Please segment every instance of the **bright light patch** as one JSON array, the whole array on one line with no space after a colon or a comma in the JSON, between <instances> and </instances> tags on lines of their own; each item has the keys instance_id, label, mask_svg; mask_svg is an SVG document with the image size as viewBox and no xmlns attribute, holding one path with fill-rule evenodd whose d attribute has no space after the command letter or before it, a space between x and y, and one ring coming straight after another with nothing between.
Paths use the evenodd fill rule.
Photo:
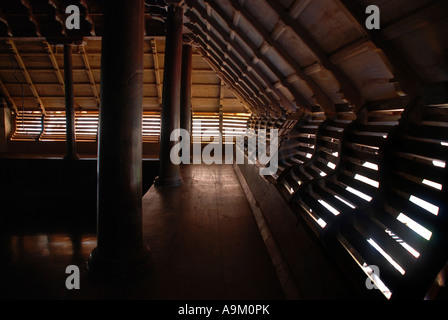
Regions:
<instances>
[{"instance_id":1,"label":"bright light patch","mask_svg":"<svg viewBox=\"0 0 448 320\"><path fill-rule=\"evenodd\" d=\"M311 158L312 156L312 154L308 153L307 155L306 153L306 158Z\"/></svg>"},{"instance_id":2,"label":"bright light patch","mask_svg":"<svg viewBox=\"0 0 448 320\"><path fill-rule=\"evenodd\" d=\"M405 274L405 270L394 260L393 260L391 256L384 251L372 238L371 238L367 240L369 244L377 250L393 267L403 275Z\"/></svg>"},{"instance_id":3,"label":"bright light patch","mask_svg":"<svg viewBox=\"0 0 448 320\"><path fill-rule=\"evenodd\" d=\"M325 172L321 171L320 174L320 176L325 177L327 174Z\"/></svg>"},{"instance_id":4,"label":"bright light patch","mask_svg":"<svg viewBox=\"0 0 448 320\"><path fill-rule=\"evenodd\" d=\"M336 168L336 165L334 163L330 162L328 162L327 165L329 168L334 169Z\"/></svg>"},{"instance_id":5,"label":"bright light patch","mask_svg":"<svg viewBox=\"0 0 448 320\"><path fill-rule=\"evenodd\" d=\"M435 161L432 161L433 165L437 167L445 168L446 165L445 162L437 160L433 160Z\"/></svg>"},{"instance_id":6,"label":"bright light patch","mask_svg":"<svg viewBox=\"0 0 448 320\"><path fill-rule=\"evenodd\" d=\"M356 174L354 178L357 180L361 181L372 186L376 188L379 188L379 182L376 181L366 177L359 174Z\"/></svg>"},{"instance_id":7,"label":"bright light patch","mask_svg":"<svg viewBox=\"0 0 448 320\"><path fill-rule=\"evenodd\" d=\"M365 162L363 165L363 167L365 167L378 171L378 165L370 162Z\"/></svg>"},{"instance_id":8,"label":"bright light patch","mask_svg":"<svg viewBox=\"0 0 448 320\"><path fill-rule=\"evenodd\" d=\"M438 190L442 190L442 184L437 183L430 180L424 179L422 182L422 183L432 187Z\"/></svg>"},{"instance_id":9,"label":"bright light patch","mask_svg":"<svg viewBox=\"0 0 448 320\"><path fill-rule=\"evenodd\" d=\"M321 199L319 199L318 202L322 205L328 210L336 216L340 214L340 212L330 205L323 200Z\"/></svg>"},{"instance_id":10,"label":"bright light patch","mask_svg":"<svg viewBox=\"0 0 448 320\"><path fill-rule=\"evenodd\" d=\"M410 201L414 203L433 214L437 216L438 215L439 207L436 206L430 203L415 196L411 195L409 199Z\"/></svg>"},{"instance_id":11,"label":"bright light patch","mask_svg":"<svg viewBox=\"0 0 448 320\"><path fill-rule=\"evenodd\" d=\"M365 200L369 202L372 200L372 197L369 196L351 187L347 187L346 190L352 193Z\"/></svg>"},{"instance_id":12,"label":"bright light patch","mask_svg":"<svg viewBox=\"0 0 448 320\"><path fill-rule=\"evenodd\" d=\"M380 278L369 266L364 263L361 267L362 269L366 274L374 283L387 299L391 299L392 294L389 288L384 284Z\"/></svg>"},{"instance_id":13,"label":"bright light patch","mask_svg":"<svg viewBox=\"0 0 448 320\"><path fill-rule=\"evenodd\" d=\"M337 152L335 152L331 154L334 156L337 157L339 156L339 153Z\"/></svg>"},{"instance_id":14,"label":"bright light patch","mask_svg":"<svg viewBox=\"0 0 448 320\"><path fill-rule=\"evenodd\" d=\"M356 207L347 201L337 195L334 195L334 197L345 204L353 209L357 208Z\"/></svg>"},{"instance_id":15,"label":"bright light patch","mask_svg":"<svg viewBox=\"0 0 448 320\"><path fill-rule=\"evenodd\" d=\"M442 140L441 145L447 147L448 147L448 142L443 142Z\"/></svg>"},{"instance_id":16,"label":"bright light patch","mask_svg":"<svg viewBox=\"0 0 448 320\"><path fill-rule=\"evenodd\" d=\"M316 221L319 225L321 228L325 228L326 224L326 222L322 219L320 218L317 220Z\"/></svg>"},{"instance_id":17,"label":"bright light patch","mask_svg":"<svg viewBox=\"0 0 448 320\"><path fill-rule=\"evenodd\" d=\"M407 226L412 230L418 234L425 239L429 241L432 235L432 232L427 229L416 222L401 212L396 219L401 222Z\"/></svg>"},{"instance_id":18,"label":"bright light patch","mask_svg":"<svg viewBox=\"0 0 448 320\"><path fill-rule=\"evenodd\" d=\"M416 258L418 258L420 255L421 254L405 242L399 237L390 230L386 228L385 232L396 241L401 245L410 253Z\"/></svg>"}]
</instances>

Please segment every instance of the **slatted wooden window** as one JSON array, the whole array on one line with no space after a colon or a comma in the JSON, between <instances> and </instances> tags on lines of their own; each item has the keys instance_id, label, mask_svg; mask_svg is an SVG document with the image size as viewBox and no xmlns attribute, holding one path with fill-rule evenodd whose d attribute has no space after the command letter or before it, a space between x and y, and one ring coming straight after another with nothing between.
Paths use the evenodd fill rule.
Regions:
<instances>
[{"instance_id":1,"label":"slatted wooden window","mask_svg":"<svg viewBox=\"0 0 448 320\"><path fill-rule=\"evenodd\" d=\"M14 132L11 137L11 140L22 141L31 141L38 140L42 132L42 113L39 111L27 111L23 112L20 112L16 115L15 120L15 128Z\"/></svg>"},{"instance_id":2,"label":"slatted wooden window","mask_svg":"<svg viewBox=\"0 0 448 320\"><path fill-rule=\"evenodd\" d=\"M223 131L223 143L235 143L237 137L246 134L248 121L250 117L250 114L242 113L232 114L234 113L223 114L223 125L222 123Z\"/></svg>"},{"instance_id":3,"label":"slatted wooden window","mask_svg":"<svg viewBox=\"0 0 448 320\"><path fill-rule=\"evenodd\" d=\"M309 160L298 166L293 166L282 176L281 183L284 187L283 191L287 191L283 194L288 198L294 194L304 184L315 179L326 176L332 173L336 168L339 163L340 148L345 129L350 124L352 120L346 118L345 113L332 119L328 119L320 125L316 137L316 141L311 158L307 153Z\"/></svg>"},{"instance_id":4,"label":"slatted wooden window","mask_svg":"<svg viewBox=\"0 0 448 320\"><path fill-rule=\"evenodd\" d=\"M75 113L75 124L76 140L79 141L89 142L97 140L98 131L99 115L99 111L81 111Z\"/></svg>"},{"instance_id":5,"label":"slatted wooden window","mask_svg":"<svg viewBox=\"0 0 448 320\"><path fill-rule=\"evenodd\" d=\"M65 112L61 111L47 111L47 113L43 119L43 131L40 140L43 141L66 141L66 121Z\"/></svg>"},{"instance_id":6,"label":"slatted wooden window","mask_svg":"<svg viewBox=\"0 0 448 320\"><path fill-rule=\"evenodd\" d=\"M143 138L143 142L158 142L160 137L161 125L161 121L160 114L157 112L144 112L143 117L143 125L142 130Z\"/></svg>"},{"instance_id":7,"label":"slatted wooden window","mask_svg":"<svg viewBox=\"0 0 448 320\"><path fill-rule=\"evenodd\" d=\"M22 114L16 115L14 132L11 137L11 140L24 140L31 141L35 140L46 141L66 141L66 119L64 111L48 111L44 117L40 111L27 111ZM220 128L222 125L223 131L223 137L227 143L232 142L230 134L226 135L225 131L233 130L233 135L237 136L245 133L250 114L240 113L235 114L231 113L223 115L223 123L221 124L219 114L215 113L195 113L193 116L193 140L198 142L202 135L202 142L207 143L211 141L210 137L218 137ZM89 142L96 141L98 135L99 115L99 111L75 111L75 129L77 141L84 142ZM161 124L160 112L143 112L142 129L143 142L158 142L160 138Z\"/></svg>"},{"instance_id":8,"label":"slatted wooden window","mask_svg":"<svg viewBox=\"0 0 448 320\"><path fill-rule=\"evenodd\" d=\"M379 169L383 155L383 151L386 145L388 135L399 122L403 109L392 106L376 105L372 104L366 107L365 111L366 117L360 117L345 129L344 138L341 148L341 157L338 169L333 175L326 177L321 181L313 181L304 188L302 187L294 196L300 211L305 213L307 218L311 218L311 225L317 227L317 233L322 233L340 218L342 213L346 214L351 211L367 206L379 192L380 180L380 173ZM329 143L325 139L319 143L324 146Z\"/></svg>"},{"instance_id":9,"label":"slatted wooden window","mask_svg":"<svg viewBox=\"0 0 448 320\"><path fill-rule=\"evenodd\" d=\"M307 118L300 122L295 121L286 121L284 125L280 130L282 136L287 135L288 133L287 139L283 142L279 151L279 162L277 171L271 178L276 182L285 170L293 166L300 165L308 161L312 158L317 137L317 133L319 126L325 119L325 114L320 111L316 111ZM291 187L287 186L285 187L289 188Z\"/></svg>"},{"instance_id":10,"label":"slatted wooden window","mask_svg":"<svg viewBox=\"0 0 448 320\"><path fill-rule=\"evenodd\" d=\"M350 224L343 227L337 239L356 261L361 268L387 298L424 298L430 286L447 261L448 238L446 234L447 219L446 200L446 161L448 157L448 106L423 106L417 110L418 117L409 117L411 121L394 139L394 148L389 151L387 164L384 170L383 179L386 183L384 187L384 198L366 214L361 212L354 217ZM372 276L370 265L379 266L380 275Z\"/></svg>"},{"instance_id":11,"label":"slatted wooden window","mask_svg":"<svg viewBox=\"0 0 448 320\"><path fill-rule=\"evenodd\" d=\"M209 143L213 141L217 142L218 137L220 132L220 118L218 113L193 113L192 136L193 143Z\"/></svg>"}]
</instances>

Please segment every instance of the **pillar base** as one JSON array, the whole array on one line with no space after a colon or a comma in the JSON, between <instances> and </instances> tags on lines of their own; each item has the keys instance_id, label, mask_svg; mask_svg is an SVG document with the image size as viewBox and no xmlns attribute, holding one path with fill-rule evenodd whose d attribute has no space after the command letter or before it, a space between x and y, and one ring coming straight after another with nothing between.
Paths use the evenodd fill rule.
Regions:
<instances>
[{"instance_id":1,"label":"pillar base","mask_svg":"<svg viewBox=\"0 0 448 320\"><path fill-rule=\"evenodd\" d=\"M129 255L122 257L118 254L115 256L102 256L97 247L92 251L87 262L87 267L88 275L94 280L103 281L125 279L142 276L148 273L151 267L150 260L150 249L146 246L142 246L141 251L129 257Z\"/></svg>"},{"instance_id":2,"label":"pillar base","mask_svg":"<svg viewBox=\"0 0 448 320\"><path fill-rule=\"evenodd\" d=\"M155 186L162 187L177 187L182 185L183 183L182 178L167 178L161 179L160 177L156 177L154 183Z\"/></svg>"}]
</instances>

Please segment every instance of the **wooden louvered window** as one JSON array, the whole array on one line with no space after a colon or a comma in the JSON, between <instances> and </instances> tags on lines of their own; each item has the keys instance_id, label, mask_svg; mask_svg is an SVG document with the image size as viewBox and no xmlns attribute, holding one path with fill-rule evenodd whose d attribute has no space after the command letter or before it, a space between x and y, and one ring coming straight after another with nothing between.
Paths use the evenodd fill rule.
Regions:
<instances>
[{"instance_id":1,"label":"wooden louvered window","mask_svg":"<svg viewBox=\"0 0 448 320\"><path fill-rule=\"evenodd\" d=\"M192 135L192 139L193 143L209 143L215 141L216 143L220 132L220 121L218 113L193 113Z\"/></svg>"},{"instance_id":2,"label":"wooden louvered window","mask_svg":"<svg viewBox=\"0 0 448 320\"><path fill-rule=\"evenodd\" d=\"M66 121L65 112L61 111L47 111L47 113L43 119L43 131L40 140L43 141L66 141Z\"/></svg>"},{"instance_id":3,"label":"wooden louvered window","mask_svg":"<svg viewBox=\"0 0 448 320\"><path fill-rule=\"evenodd\" d=\"M28 111L16 115L15 121L15 129L10 140L22 140L31 141L35 140L46 141L66 141L66 119L64 111L48 111L44 117L40 111ZM223 115L223 122L221 125L219 114L211 113L195 113L193 116L193 141L198 141L202 138L202 142L207 143L218 137L221 126L223 129L223 136L226 140L225 132L233 130L233 136L237 136L245 133L250 114L239 113L235 114L231 113ZM75 124L76 140L80 142L92 142L97 141L99 121L99 111L77 111L75 114ZM158 142L160 137L161 125L160 112L143 112L142 129L143 142ZM228 135L227 142L233 142Z\"/></svg>"},{"instance_id":4,"label":"wooden louvered window","mask_svg":"<svg viewBox=\"0 0 448 320\"><path fill-rule=\"evenodd\" d=\"M160 134L161 128L161 123L160 114L155 112L144 112L143 117L143 125L142 130L143 138L143 142L155 142L159 141Z\"/></svg>"},{"instance_id":5,"label":"wooden louvered window","mask_svg":"<svg viewBox=\"0 0 448 320\"><path fill-rule=\"evenodd\" d=\"M39 111L27 111L23 112L20 112L16 115L15 120L15 128L14 132L11 137L11 140L22 141L31 141L38 140L42 132L42 113Z\"/></svg>"},{"instance_id":6,"label":"wooden louvered window","mask_svg":"<svg viewBox=\"0 0 448 320\"><path fill-rule=\"evenodd\" d=\"M223 130L222 134L223 136L223 143L231 143L229 144L235 143L236 137L246 134L247 130L247 124L251 114L242 113L232 114L234 113L223 114L223 122L222 126Z\"/></svg>"},{"instance_id":7,"label":"wooden louvered window","mask_svg":"<svg viewBox=\"0 0 448 320\"><path fill-rule=\"evenodd\" d=\"M99 118L99 113L96 111L83 111L75 113L75 123L76 141L83 141L87 142L92 141L97 141Z\"/></svg>"}]
</instances>

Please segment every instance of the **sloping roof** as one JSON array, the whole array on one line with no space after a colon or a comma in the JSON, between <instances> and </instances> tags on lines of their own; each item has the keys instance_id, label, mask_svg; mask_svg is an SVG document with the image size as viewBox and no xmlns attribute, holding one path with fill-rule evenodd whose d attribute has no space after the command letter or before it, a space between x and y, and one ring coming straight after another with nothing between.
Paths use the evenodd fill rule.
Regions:
<instances>
[{"instance_id":1,"label":"sloping roof","mask_svg":"<svg viewBox=\"0 0 448 320\"><path fill-rule=\"evenodd\" d=\"M23 108L25 110L64 110L65 106L64 89L63 83L64 79L63 50L62 46L51 45L44 39L8 39L0 41L0 92L8 96L9 104L13 103L19 111ZM82 45L73 46L74 100L76 110L98 110L100 91L101 39L85 39ZM221 104L224 112L245 112L243 105L224 84L199 54L195 53L192 60L192 107L195 112L218 112ZM165 48L165 38L145 39L143 101L144 111L157 111L161 108L162 96L163 71Z\"/></svg>"},{"instance_id":2,"label":"sloping roof","mask_svg":"<svg viewBox=\"0 0 448 320\"><path fill-rule=\"evenodd\" d=\"M303 112L317 106L331 113L338 104L347 104L356 109L366 102L397 97L406 94L417 94L423 84L448 81L448 36L447 1L421 0L355 0L186 0L181 2L185 13L185 35L193 41L196 53L193 64L193 107L205 111L217 110L222 102L233 111L244 111L242 105L236 102L235 96L254 114ZM58 74L63 71L61 50L45 44L62 39L83 39L85 45L78 47L75 64L75 97L80 108L94 108L99 103L95 91L99 90L100 47L102 7L101 1L4 0L0 6L0 49L1 59L0 79L3 83L3 96L7 91L15 103L19 104L22 86L13 83L20 77L20 83L27 83L18 63L11 60L11 38L16 46L35 86L35 93L29 84L24 88L25 106L30 107L37 102L36 92L49 107L63 107L63 95ZM166 4L163 0L147 0L145 51L145 109L160 107L164 41L164 15ZM81 29L74 32L64 29L65 14L64 9L69 3L79 5L81 12ZM381 30L368 30L364 24L368 16L364 9L371 4L378 5L381 15ZM233 94L222 88L221 80L232 90ZM90 77L86 64L85 55L91 68ZM219 75L220 79L212 74L210 67ZM60 70L56 70L52 53ZM210 66L203 62L200 54Z\"/></svg>"}]
</instances>

